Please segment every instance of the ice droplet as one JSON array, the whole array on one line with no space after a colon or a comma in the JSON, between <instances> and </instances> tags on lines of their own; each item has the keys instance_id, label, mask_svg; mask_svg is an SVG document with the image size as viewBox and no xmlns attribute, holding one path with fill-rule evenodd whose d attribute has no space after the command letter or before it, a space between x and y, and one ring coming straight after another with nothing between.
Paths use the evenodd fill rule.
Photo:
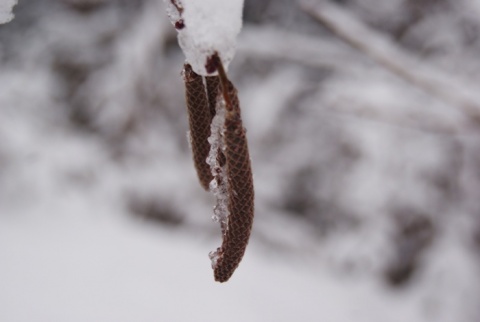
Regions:
<instances>
[{"instance_id":1,"label":"ice droplet","mask_svg":"<svg viewBox=\"0 0 480 322\"><path fill-rule=\"evenodd\" d=\"M215 180L217 179L213 179L209 184L209 187L210 191L213 191L217 189L218 185L217 181Z\"/></svg>"},{"instance_id":2,"label":"ice droplet","mask_svg":"<svg viewBox=\"0 0 480 322\"><path fill-rule=\"evenodd\" d=\"M216 251L212 251L208 254L211 261L211 265L213 269L216 267L218 260L220 256L220 247L219 249L218 247Z\"/></svg>"}]
</instances>

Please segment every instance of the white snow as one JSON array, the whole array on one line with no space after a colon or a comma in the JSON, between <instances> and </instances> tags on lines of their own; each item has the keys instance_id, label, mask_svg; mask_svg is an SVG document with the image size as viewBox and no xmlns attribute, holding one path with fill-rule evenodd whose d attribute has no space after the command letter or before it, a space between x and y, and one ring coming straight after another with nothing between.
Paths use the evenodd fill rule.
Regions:
<instances>
[{"instance_id":1,"label":"white snow","mask_svg":"<svg viewBox=\"0 0 480 322\"><path fill-rule=\"evenodd\" d=\"M164 0L167 5L167 12L173 24L177 24L178 38L179 43L186 57L186 61L191 64L193 69L197 74L204 75L208 75L205 67L208 57L217 51L226 69L235 55L236 45L236 38L240 31L242 26L242 20L243 0L205 0L201 1L195 0ZM181 18L183 22L184 28L178 28L178 24ZM176 7L183 8L183 11L179 13ZM177 7L173 5L173 2L177 3Z\"/></svg>"},{"instance_id":2,"label":"white snow","mask_svg":"<svg viewBox=\"0 0 480 322\"><path fill-rule=\"evenodd\" d=\"M393 321L422 322L416 316L416 306L406 297L400 295L398 300L385 299L378 286L371 287L365 282L350 282L329 278L331 274L322 269L306 267L296 259L287 264L275 256L265 256L253 242L235 277L227 284L214 284L210 267L199 264L204 262L203 250L207 243L196 241L188 234L153 228L116 219L93 207L77 210L77 214L87 210L95 211L100 218L74 217L61 218L43 213L36 221L26 213L11 219L2 218L0 229L0 253L2 257L0 280L1 321L31 322L64 321L78 322L89 321L121 322L140 321L226 321L317 321L319 316L328 321ZM49 210L53 213L72 211L72 207L62 208L56 202ZM391 312L403 312L401 316L393 317Z\"/></svg>"},{"instance_id":3,"label":"white snow","mask_svg":"<svg viewBox=\"0 0 480 322\"><path fill-rule=\"evenodd\" d=\"M64 200L54 200L33 215L32 210L3 213L0 219L0 253L2 257L0 268L0 281L1 321L31 322L64 321L78 322L89 321L121 322L140 321L226 321L283 321L390 322L426 322L425 312L436 321L470 321L464 304L475 305L475 290L468 283L477 283L476 271L465 265L469 255L459 251L458 243L450 238L446 248L441 247L435 262L426 269L435 273L415 288L399 292L390 291L370 278L343 278L339 271L327 268L319 256L306 258L263 250L257 240L252 240L249 251L234 277L226 284L214 283L209 266L200 264L204 261L203 251L212 242L190 232L158 227L110 216L118 209L106 206L100 199L89 197L75 201L72 193ZM450 286L459 278L466 293L458 293L458 289ZM442 309L439 314L427 313L438 306ZM289 229L285 229L282 234L288 234Z\"/></svg>"},{"instance_id":4,"label":"white snow","mask_svg":"<svg viewBox=\"0 0 480 322\"><path fill-rule=\"evenodd\" d=\"M0 0L0 24L6 23L10 22L13 18L14 16L12 12L13 6L17 5L17 0Z\"/></svg>"}]
</instances>

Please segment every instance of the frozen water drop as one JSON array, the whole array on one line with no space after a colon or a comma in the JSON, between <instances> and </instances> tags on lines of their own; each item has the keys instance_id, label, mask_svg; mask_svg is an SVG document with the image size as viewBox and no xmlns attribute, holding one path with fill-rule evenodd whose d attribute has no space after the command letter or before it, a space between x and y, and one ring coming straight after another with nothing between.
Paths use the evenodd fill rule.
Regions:
<instances>
[{"instance_id":1,"label":"frozen water drop","mask_svg":"<svg viewBox=\"0 0 480 322\"><path fill-rule=\"evenodd\" d=\"M216 180L217 179L213 179L210 183L209 185L209 189L212 191L216 190L218 186L218 184Z\"/></svg>"},{"instance_id":2,"label":"frozen water drop","mask_svg":"<svg viewBox=\"0 0 480 322\"><path fill-rule=\"evenodd\" d=\"M213 269L216 267L218 260L220 256L219 251L220 251L219 247L216 251L212 251L208 254L211 261L211 265Z\"/></svg>"}]
</instances>

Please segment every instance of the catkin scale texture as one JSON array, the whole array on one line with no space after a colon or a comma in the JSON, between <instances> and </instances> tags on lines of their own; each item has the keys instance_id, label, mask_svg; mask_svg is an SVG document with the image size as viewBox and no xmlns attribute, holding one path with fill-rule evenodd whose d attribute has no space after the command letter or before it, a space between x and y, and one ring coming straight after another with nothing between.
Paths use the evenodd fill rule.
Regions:
<instances>
[{"instance_id":1,"label":"catkin scale texture","mask_svg":"<svg viewBox=\"0 0 480 322\"><path fill-rule=\"evenodd\" d=\"M219 91L220 81L218 76L206 76L205 79L206 86L208 103L210 111L212 118L215 116L216 112L216 107L217 99Z\"/></svg>"},{"instance_id":2,"label":"catkin scale texture","mask_svg":"<svg viewBox=\"0 0 480 322\"><path fill-rule=\"evenodd\" d=\"M230 213L228 219L227 228L224 232L223 241L219 251L219 257L214 269L214 277L216 281L223 282L227 281L232 275L242 259L248 243L253 223L254 215L254 194L253 179L247 141L246 134L242 121L240 107L236 90L232 83L226 78L222 81L222 89L223 95L229 95L227 100L224 137L225 149L223 152L225 156L227 178L228 182L229 201L228 208Z\"/></svg>"},{"instance_id":3,"label":"catkin scale texture","mask_svg":"<svg viewBox=\"0 0 480 322\"><path fill-rule=\"evenodd\" d=\"M184 64L184 78L186 90L186 96L187 108L190 131L190 138L193 157L195 167L201 186L208 191L210 182L213 178L210 168L206 161L210 148L208 141L210 134L210 127L214 114L212 116L211 108L205 88L202 77L194 72L189 64Z\"/></svg>"}]
</instances>

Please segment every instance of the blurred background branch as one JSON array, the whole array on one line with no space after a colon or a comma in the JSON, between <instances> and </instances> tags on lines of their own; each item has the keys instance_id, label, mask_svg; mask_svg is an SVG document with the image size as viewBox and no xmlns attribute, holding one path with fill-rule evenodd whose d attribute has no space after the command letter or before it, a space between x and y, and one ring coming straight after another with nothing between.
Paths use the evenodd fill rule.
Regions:
<instances>
[{"instance_id":1,"label":"blurred background branch","mask_svg":"<svg viewBox=\"0 0 480 322\"><path fill-rule=\"evenodd\" d=\"M406 81L439 99L463 111L475 127L480 120L480 110L478 90L470 87L467 82L458 80L455 75L447 74L437 68L432 68L426 60L421 61L396 45L386 36L369 28L348 11L335 4L328 1L306 0L300 0L300 4L303 10L313 16L345 41Z\"/></svg>"}]
</instances>

